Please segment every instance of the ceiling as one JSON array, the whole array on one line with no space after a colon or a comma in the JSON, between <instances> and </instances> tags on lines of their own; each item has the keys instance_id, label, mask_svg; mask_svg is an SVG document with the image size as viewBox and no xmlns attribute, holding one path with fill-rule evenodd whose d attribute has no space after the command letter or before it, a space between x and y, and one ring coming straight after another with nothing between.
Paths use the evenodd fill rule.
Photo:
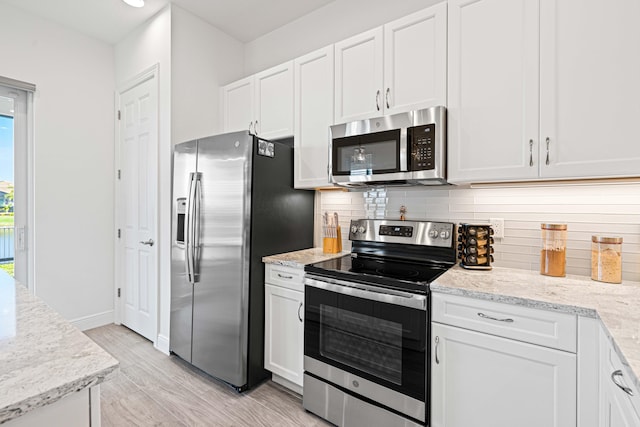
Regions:
<instances>
[{"instance_id":1,"label":"ceiling","mask_svg":"<svg viewBox=\"0 0 640 427\"><path fill-rule=\"evenodd\" d=\"M0 3L8 4L70 28L113 45L123 39L128 33L151 17L168 4L172 3L190 12L242 42L249 42L277 28L327 4L335 0L172 0L145 0L145 6L141 8L133 8L118 0L0 0Z\"/></svg>"}]
</instances>

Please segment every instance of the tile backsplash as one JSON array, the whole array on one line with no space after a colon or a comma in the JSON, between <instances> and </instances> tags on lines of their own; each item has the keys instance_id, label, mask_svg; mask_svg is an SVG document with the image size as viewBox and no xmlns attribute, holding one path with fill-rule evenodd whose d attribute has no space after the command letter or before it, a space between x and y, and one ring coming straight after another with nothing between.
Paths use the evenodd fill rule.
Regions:
<instances>
[{"instance_id":1,"label":"tile backsplash","mask_svg":"<svg viewBox=\"0 0 640 427\"><path fill-rule=\"evenodd\" d=\"M343 233L343 250L351 250L347 232L350 219L367 218L380 218L399 219L402 204L407 208L406 220L423 219L456 222L488 222L490 218L504 218L505 237L495 240L494 266L533 270L539 270L541 238L540 223L568 223L567 260L567 273L590 277L591 235L623 236L623 280L640 281L640 183L617 183L592 184L534 184L508 187L462 188L448 186L435 188L413 187L384 188L362 192L320 191L318 195L316 224L320 224L319 217L323 211L338 212Z\"/></svg>"}]
</instances>

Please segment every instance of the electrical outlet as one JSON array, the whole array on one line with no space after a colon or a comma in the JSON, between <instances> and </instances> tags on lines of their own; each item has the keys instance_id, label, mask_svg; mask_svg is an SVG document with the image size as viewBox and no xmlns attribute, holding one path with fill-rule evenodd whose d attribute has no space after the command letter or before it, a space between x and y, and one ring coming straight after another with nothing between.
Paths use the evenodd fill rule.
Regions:
<instances>
[{"instance_id":1,"label":"electrical outlet","mask_svg":"<svg viewBox=\"0 0 640 427\"><path fill-rule=\"evenodd\" d=\"M493 229L495 238L504 238L504 219L502 218L490 218L489 223L490 221L491 228Z\"/></svg>"}]
</instances>

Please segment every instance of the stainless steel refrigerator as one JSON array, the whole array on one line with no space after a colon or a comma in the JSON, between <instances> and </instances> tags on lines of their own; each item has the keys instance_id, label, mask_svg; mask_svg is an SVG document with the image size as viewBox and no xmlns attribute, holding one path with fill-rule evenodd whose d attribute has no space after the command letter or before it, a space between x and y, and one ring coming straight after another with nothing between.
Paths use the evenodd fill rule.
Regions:
<instances>
[{"instance_id":1,"label":"stainless steel refrigerator","mask_svg":"<svg viewBox=\"0 0 640 427\"><path fill-rule=\"evenodd\" d=\"M268 376L263 367L264 353L264 267L261 261L263 256L313 247L313 192L293 189L293 149L290 144L262 140L245 131L219 135L178 144L174 148L173 163L172 272L170 343L171 352L208 374L227 382L239 391L248 389Z\"/></svg>"}]
</instances>

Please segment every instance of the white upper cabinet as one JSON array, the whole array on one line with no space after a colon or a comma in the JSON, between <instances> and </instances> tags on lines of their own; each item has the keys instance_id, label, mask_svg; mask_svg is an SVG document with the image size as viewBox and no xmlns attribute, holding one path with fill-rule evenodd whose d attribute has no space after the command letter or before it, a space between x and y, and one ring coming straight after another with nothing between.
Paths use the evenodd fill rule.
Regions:
<instances>
[{"instance_id":1,"label":"white upper cabinet","mask_svg":"<svg viewBox=\"0 0 640 427\"><path fill-rule=\"evenodd\" d=\"M267 139L275 139L293 135L293 60L232 83L221 88L223 119L223 132L246 130Z\"/></svg>"},{"instance_id":2,"label":"white upper cabinet","mask_svg":"<svg viewBox=\"0 0 640 427\"><path fill-rule=\"evenodd\" d=\"M438 105L446 105L447 41L447 6L444 2L335 44L335 123L341 123Z\"/></svg>"},{"instance_id":3,"label":"white upper cabinet","mask_svg":"<svg viewBox=\"0 0 640 427\"><path fill-rule=\"evenodd\" d=\"M538 148L539 74L538 70L539 32L539 2L535 0L449 0L449 9L448 150L448 180L452 182L529 179L538 177Z\"/></svg>"},{"instance_id":4,"label":"white upper cabinet","mask_svg":"<svg viewBox=\"0 0 640 427\"><path fill-rule=\"evenodd\" d=\"M614 6L598 0L449 0L448 154L448 180L452 182L471 182L571 178L590 178L640 175L640 145L636 141L635 122L640 115L640 56L637 52L640 41L640 2L628 0L617 2Z\"/></svg>"},{"instance_id":5,"label":"white upper cabinet","mask_svg":"<svg viewBox=\"0 0 640 427\"><path fill-rule=\"evenodd\" d=\"M254 102L254 78L251 76L232 83L221 88L221 92L223 119L222 125L224 132L228 132L246 130L252 125L255 119L253 110Z\"/></svg>"},{"instance_id":6,"label":"white upper cabinet","mask_svg":"<svg viewBox=\"0 0 640 427\"><path fill-rule=\"evenodd\" d=\"M446 104L447 74L447 4L445 2L384 25L384 108L386 114L391 114Z\"/></svg>"},{"instance_id":7,"label":"white upper cabinet","mask_svg":"<svg viewBox=\"0 0 640 427\"><path fill-rule=\"evenodd\" d=\"M293 108L293 60L261 72L255 75L255 133L261 137L268 139L280 138L293 135L293 123L294 119Z\"/></svg>"},{"instance_id":8,"label":"white upper cabinet","mask_svg":"<svg viewBox=\"0 0 640 427\"><path fill-rule=\"evenodd\" d=\"M599 0L542 0L541 5L541 124L540 138L541 160L541 177L548 178L623 176L640 175L640 144L638 140L637 122L640 115L640 24L640 2L633 0L610 2ZM547 137L549 141L549 152L547 164Z\"/></svg>"},{"instance_id":9,"label":"white upper cabinet","mask_svg":"<svg viewBox=\"0 0 640 427\"><path fill-rule=\"evenodd\" d=\"M383 96L382 92L383 80L383 28L379 27L335 44L335 123L340 123L383 115Z\"/></svg>"},{"instance_id":10,"label":"white upper cabinet","mask_svg":"<svg viewBox=\"0 0 640 427\"><path fill-rule=\"evenodd\" d=\"M298 58L294 62L294 131L294 187L310 189L329 185L327 168L328 162L329 127L333 122L334 100L334 51L333 46L329 46Z\"/></svg>"}]
</instances>

